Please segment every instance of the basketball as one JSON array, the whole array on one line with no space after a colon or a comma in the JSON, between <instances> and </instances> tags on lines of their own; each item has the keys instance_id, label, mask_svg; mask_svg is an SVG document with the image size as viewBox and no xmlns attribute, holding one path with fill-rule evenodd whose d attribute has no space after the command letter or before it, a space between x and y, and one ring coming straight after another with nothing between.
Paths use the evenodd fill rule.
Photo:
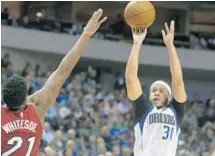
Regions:
<instances>
[{"instance_id":1,"label":"basketball","mask_svg":"<svg viewBox=\"0 0 215 156\"><path fill-rule=\"evenodd\" d=\"M124 11L124 16L127 23L130 27L135 28L147 28L152 25L155 19L155 9L152 3L148 1L132 1L128 3Z\"/></svg>"}]
</instances>

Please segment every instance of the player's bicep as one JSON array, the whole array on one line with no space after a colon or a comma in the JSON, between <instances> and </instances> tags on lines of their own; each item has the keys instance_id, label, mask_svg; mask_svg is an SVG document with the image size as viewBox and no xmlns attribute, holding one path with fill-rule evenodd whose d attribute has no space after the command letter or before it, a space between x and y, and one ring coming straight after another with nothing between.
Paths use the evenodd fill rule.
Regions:
<instances>
[{"instance_id":1,"label":"player's bicep","mask_svg":"<svg viewBox=\"0 0 215 156\"><path fill-rule=\"evenodd\" d=\"M67 77L63 74L61 74L57 69L56 71L52 73L52 74L48 79L44 85L41 90L41 93L42 91L44 95L42 95L46 97L47 101L46 105L50 106L50 105L54 104L56 100Z\"/></svg>"},{"instance_id":2,"label":"player's bicep","mask_svg":"<svg viewBox=\"0 0 215 156\"><path fill-rule=\"evenodd\" d=\"M133 101L139 98L143 92L142 91L141 83L140 82L138 78L136 77L126 77L126 85L128 98L132 101Z\"/></svg>"},{"instance_id":3,"label":"player's bicep","mask_svg":"<svg viewBox=\"0 0 215 156\"><path fill-rule=\"evenodd\" d=\"M27 103L30 104L34 104L37 112L42 122L43 122L45 115L47 108L48 110L48 105L47 105L50 100L48 99L49 97L44 94L42 89L38 91L27 97Z\"/></svg>"},{"instance_id":4,"label":"player's bicep","mask_svg":"<svg viewBox=\"0 0 215 156\"><path fill-rule=\"evenodd\" d=\"M187 97L185 89L184 83L180 83L180 84L172 82L172 84L173 96L175 100L181 103L184 103L187 99Z\"/></svg>"},{"instance_id":5,"label":"player's bicep","mask_svg":"<svg viewBox=\"0 0 215 156\"><path fill-rule=\"evenodd\" d=\"M172 103L176 111L178 118L180 122L183 120L184 115L186 111L186 101L182 103L181 103L175 99L173 97L173 99Z\"/></svg>"}]
</instances>

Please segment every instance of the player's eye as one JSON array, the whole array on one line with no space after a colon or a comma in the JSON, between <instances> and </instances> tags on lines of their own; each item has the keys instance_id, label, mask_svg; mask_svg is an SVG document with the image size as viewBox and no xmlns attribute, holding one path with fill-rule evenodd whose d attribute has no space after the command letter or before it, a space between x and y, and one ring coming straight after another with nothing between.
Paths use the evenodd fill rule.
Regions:
<instances>
[{"instance_id":1,"label":"player's eye","mask_svg":"<svg viewBox=\"0 0 215 156\"><path fill-rule=\"evenodd\" d=\"M156 92L157 89L155 88L153 89L152 90L153 93Z\"/></svg>"},{"instance_id":2,"label":"player's eye","mask_svg":"<svg viewBox=\"0 0 215 156\"><path fill-rule=\"evenodd\" d=\"M163 93L163 91L164 90L160 89L160 92Z\"/></svg>"}]
</instances>

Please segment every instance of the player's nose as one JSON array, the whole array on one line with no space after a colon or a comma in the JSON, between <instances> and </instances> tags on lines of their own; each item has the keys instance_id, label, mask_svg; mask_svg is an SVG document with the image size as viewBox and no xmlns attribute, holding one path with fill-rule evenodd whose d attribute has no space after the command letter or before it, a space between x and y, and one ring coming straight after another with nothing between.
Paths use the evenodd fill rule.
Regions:
<instances>
[{"instance_id":1,"label":"player's nose","mask_svg":"<svg viewBox=\"0 0 215 156\"><path fill-rule=\"evenodd\" d=\"M155 95L157 97L160 95L159 92L156 92Z\"/></svg>"}]
</instances>

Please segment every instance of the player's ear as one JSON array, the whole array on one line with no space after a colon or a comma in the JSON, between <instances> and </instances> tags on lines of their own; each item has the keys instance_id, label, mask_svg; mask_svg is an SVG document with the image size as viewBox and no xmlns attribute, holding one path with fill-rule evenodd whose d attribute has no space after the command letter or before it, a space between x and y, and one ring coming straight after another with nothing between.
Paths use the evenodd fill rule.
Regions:
<instances>
[{"instance_id":1,"label":"player's ear","mask_svg":"<svg viewBox=\"0 0 215 156\"><path fill-rule=\"evenodd\" d=\"M169 103L172 99L172 96L170 95L168 95L168 101Z\"/></svg>"},{"instance_id":2,"label":"player's ear","mask_svg":"<svg viewBox=\"0 0 215 156\"><path fill-rule=\"evenodd\" d=\"M149 93L149 100L151 103L151 93Z\"/></svg>"}]
</instances>

